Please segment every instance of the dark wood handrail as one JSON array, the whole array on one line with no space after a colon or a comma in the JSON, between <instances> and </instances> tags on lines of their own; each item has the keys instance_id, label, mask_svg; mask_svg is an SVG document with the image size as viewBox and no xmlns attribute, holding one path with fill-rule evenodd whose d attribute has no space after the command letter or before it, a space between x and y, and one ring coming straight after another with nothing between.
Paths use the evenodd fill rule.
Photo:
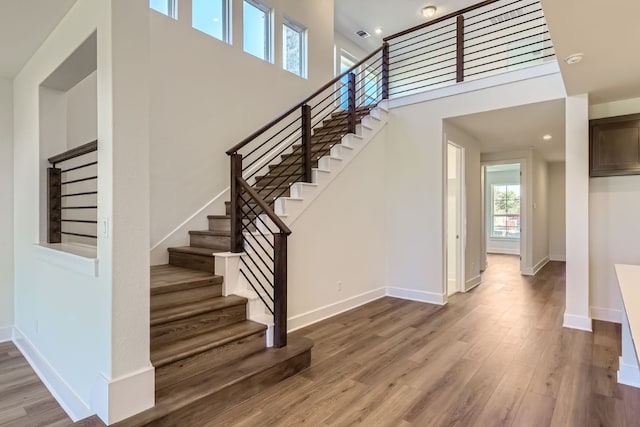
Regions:
<instances>
[{"instance_id":1,"label":"dark wood handrail","mask_svg":"<svg viewBox=\"0 0 640 427\"><path fill-rule=\"evenodd\" d=\"M383 38L384 43L394 39L431 26L443 21L453 18L463 14L477 9L499 1L500 0L486 0L481 2L456 11L432 20L424 23L402 31Z\"/></svg>"},{"instance_id":2,"label":"dark wood handrail","mask_svg":"<svg viewBox=\"0 0 640 427\"><path fill-rule=\"evenodd\" d=\"M243 188L251 197L271 220L279 228L281 232L289 236L292 232L288 227L282 220L268 205L250 185L242 178L238 176L237 181Z\"/></svg>"},{"instance_id":3,"label":"dark wood handrail","mask_svg":"<svg viewBox=\"0 0 640 427\"><path fill-rule=\"evenodd\" d=\"M228 155L232 155L252 141L263 133L271 128L291 114L299 109L325 90L341 80L345 76L352 72L374 56L383 50L384 46L381 46L349 69L332 80L294 106L289 109L285 112L234 146L225 153Z\"/></svg>"},{"instance_id":4,"label":"dark wood handrail","mask_svg":"<svg viewBox=\"0 0 640 427\"><path fill-rule=\"evenodd\" d=\"M48 161L51 164L55 164L78 157L92 152L97 151L98 140L79 146L67 151L49 158Z\"/></svg>"}]
</instances>

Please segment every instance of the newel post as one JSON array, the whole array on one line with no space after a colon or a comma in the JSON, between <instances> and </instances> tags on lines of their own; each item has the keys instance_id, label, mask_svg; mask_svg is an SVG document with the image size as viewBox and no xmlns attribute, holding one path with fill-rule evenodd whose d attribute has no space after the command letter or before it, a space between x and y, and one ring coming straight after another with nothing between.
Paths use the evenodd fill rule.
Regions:
<instances>
[{"instance_id":1,"label":"newel post","mask_svg":"<svg viewBox=\"0 0 640 427\"><path fill-rule=\"evenodd\" d=\"M281 232L274 235L274 346L279 348L287 345L287 233Z\"/></svg>"},{"instance_id":2,"label":"newel post","mask_svg":"<svg viewBox=\"0 0 640 427\"><path fill-rule=\"evenodd\" d=\"M302 160L304 177L303 178L305 182L312 183L312 156L311 141L312 137L311 114L311 107L305 104L301 107L302 131Z\"/></svg>"},{"instance_id":3,"label":"newel post","mask_svg":"<svg viewBox=\"0 0 640 427\"><path fill-rule=\"evenodd\" d=\"M388 41L383 43L382 58L382 71L381 94L381 99L389 99L389 45Z\"/></svg>"},{"instance_id":4,"label":"newel post","mask_svg":"<svg viewBox=\"0 0 640 427\"><path fill-rule=\"evenodd\" d=\"M61 216L61 207L62 203L61 192L61 169L57 168L53 165L47 169L48 173L47 178L47 203L48 243L61 243L61 225L62 221Z\"/></svg>"},{"instance_id":5,"label":"newel post","mask_svg":"<svg viewBox=\"0 0 640 427\"><path fill-rule=\"evenodd\" d=\"M356 77L354 73L350 73L348 76L348 129L349 133L356 134Z\"/></svg>"},{"instance_id":6,"label":"newel post","mask_svg":"<svg viewBox=\"0 0 640 427\"><path fill-rule=\"evenodd\" d=\"M231 229L231 245L230 250L234 253L238 253L243 252L242 221L242 188L238 180L242 178L242 155L236 153L230 156L231 162L230 168L231 172L230 188L231 202L230 207Z\"/></svg>"},{"instance_id":7,"label":"newel post","mask_svg":"<svg viewBox=\"0 0 640 427\"><path fill-rule=\"evenodd\" d=\"M456 23L457 24L456 37L456 82L464 82L464 18L462 15L458 15Z\"/></svg>"}]
</instances>

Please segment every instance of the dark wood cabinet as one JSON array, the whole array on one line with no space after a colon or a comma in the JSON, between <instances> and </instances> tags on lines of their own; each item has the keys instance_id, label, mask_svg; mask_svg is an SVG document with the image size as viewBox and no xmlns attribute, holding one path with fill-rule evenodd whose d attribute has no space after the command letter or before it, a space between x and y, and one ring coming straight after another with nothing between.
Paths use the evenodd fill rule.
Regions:
<instances>
[{"instance_id":1,"label":"dark wood cabinet","mask_svg":"<svg viewBox=\"0 0 640 427\"><path fill-rule=\"evenodd\" d=\"M595 120L590 120L590 177L598 177L640 174L640 114L621 116Z\"/></svg>"}]
</instances>

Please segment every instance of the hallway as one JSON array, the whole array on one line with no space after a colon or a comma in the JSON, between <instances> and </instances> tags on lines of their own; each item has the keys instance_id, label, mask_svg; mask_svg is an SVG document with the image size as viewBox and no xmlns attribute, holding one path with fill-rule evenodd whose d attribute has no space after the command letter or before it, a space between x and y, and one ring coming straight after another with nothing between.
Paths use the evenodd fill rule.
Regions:
<instances>
[{"instance_id":1,"label":"hallway","mask_svg":"<svg viewBox=\"0 0 640 427\"><path fill-rule=\"evenodd\" d=\"M315 340L311 368L223 414L206 426L291 426L296 425L437 426L448 425L471 426L640 426L640 391L616 383L616 374L620 342L620 326L596 321L593 334L562 328L565 263L551 262L534 278L519 275L517 256L491 255L481 286L467 294L457 294L443 307L389 298L384 298L297 332Z\"/></svg>"}]
</instances>

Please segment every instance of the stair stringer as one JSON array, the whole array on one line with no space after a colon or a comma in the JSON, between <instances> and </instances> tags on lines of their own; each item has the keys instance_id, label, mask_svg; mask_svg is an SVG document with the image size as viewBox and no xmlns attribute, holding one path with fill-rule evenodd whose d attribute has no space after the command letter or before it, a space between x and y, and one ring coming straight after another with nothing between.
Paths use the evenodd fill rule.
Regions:
<instances>
[{"instance_id":1,"label":"stair stringer","mask_svg":"<svg viewBox=\"0 0 640 427\"><path fill-rule=\"evenodd\" d=\"M342 137L341 143L333 146L329 155L325 155L318 160L318 167L312 169L312 183L296 182L290 186L290 196L277 198L274 202L274 211L288 225L293 224L296 220L347 166L375 137L386 125L388 120L388 101L384 100L376 107L371 110L369 115L362 118L361 123L356 128L356 134L347 134ZM269 227L274 226L270 222Z\"/></svg>"}]
</instances>

